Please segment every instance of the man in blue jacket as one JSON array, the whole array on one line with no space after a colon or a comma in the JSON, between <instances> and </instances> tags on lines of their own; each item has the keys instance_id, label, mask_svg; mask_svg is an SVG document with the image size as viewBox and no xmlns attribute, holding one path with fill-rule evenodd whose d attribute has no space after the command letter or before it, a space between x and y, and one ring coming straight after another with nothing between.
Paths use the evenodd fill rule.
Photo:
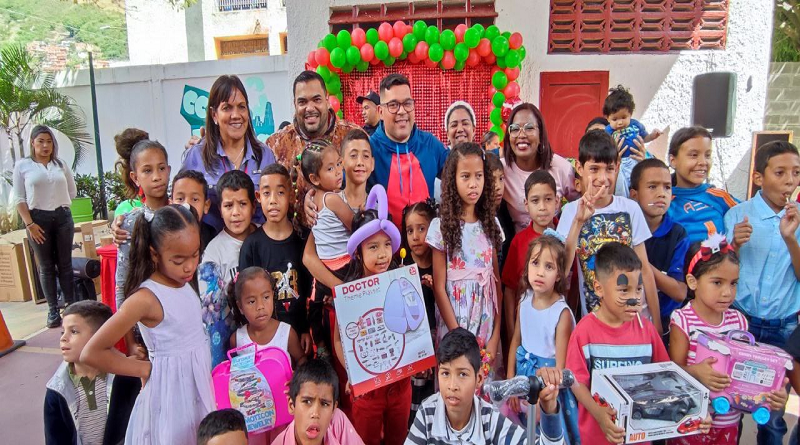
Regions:
<instances>
[{"instance_id":1,"label":"man in blue jacket","mask_svg":"<svg viewBox=\"0 0 800 445\"><path fill-rule=\"evenodd\" d=\"M401 226L402 211L405 206L422 201L433 195L435 177L440 176L449 152L439 140L432 134L419 129L415 125L415 103L412 97L409 79L397 73L386 76L380 83L380 96L379 115L382 121L370 139L375 163L375 167L368 184L382 184L387 190L390 213L395 224Z\"/></svg>"}]
</instances>

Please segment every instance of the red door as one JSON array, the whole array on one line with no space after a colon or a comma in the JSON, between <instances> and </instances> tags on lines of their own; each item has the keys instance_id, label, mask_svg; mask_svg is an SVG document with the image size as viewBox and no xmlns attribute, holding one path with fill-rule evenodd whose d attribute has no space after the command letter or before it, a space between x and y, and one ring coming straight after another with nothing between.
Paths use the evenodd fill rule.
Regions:
<instances>
[{"instance_id":1,"label":"red door","mask_svg":"<svg viewBox=\"0 0 800 445\"><path fill-rule=\"evenodd\" d=\"M549 140L554 151L562 156L578 159L578 144L589 121L595 117L602 116L602 106L609 89L609 73L605 71L584 71L580 72L542 72L540 84L540 108L544 118Z\"/></svg>"}]
</instances>

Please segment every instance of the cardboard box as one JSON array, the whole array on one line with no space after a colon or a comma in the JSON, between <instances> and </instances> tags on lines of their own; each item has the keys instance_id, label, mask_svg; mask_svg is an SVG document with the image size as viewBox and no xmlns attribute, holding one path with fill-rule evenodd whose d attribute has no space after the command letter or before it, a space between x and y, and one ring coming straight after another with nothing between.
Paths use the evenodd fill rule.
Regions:
<instances>
[{"instance_id":1,"label":"cardboard box","mask_svg":"<svg viewBox=\"0 0 800 445\"><path fill-rule=\"evenodd\" d=\"M101 246L101 237L111 234L111 230L106 220L98 220L90 222L75 224L75 234L73 240L73 257L99 258L95 249Z\"/></svg>"},{"instance_id":2,"label":"cardboard box","mask_svg":"<svg viewBox=\"0 0 800 445\"><path fill-rule=\"evenodd\" d=\"M22 302L32 300L31 283L28 276L28 270L26 265L23 244L17 242L16 244L6 240L0 240L0 301L17 301Z\"/></svg>"},{"instance_id":3,"label":"cardboard box","mask_svg":"<svg viewBox=\"0 0 800 445\"><path fill-rule=\"evenodd\" d=\"M699 425L708 414L709 390L673 362L658 363L617 368L593 370L591 390L594 400L602 406L612 406L617 412L616 425L626 430L625 443L636 443L689 435L699 433Z\"/></svg>"}]
</instances>

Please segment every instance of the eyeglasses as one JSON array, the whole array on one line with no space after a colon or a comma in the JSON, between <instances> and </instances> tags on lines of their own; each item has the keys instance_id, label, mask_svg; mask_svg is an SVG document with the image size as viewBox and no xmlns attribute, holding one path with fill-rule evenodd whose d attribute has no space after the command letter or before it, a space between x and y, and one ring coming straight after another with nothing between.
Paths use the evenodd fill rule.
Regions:
<instances>
[{"instance_id":1,"label":"eyeglasses","mask_svg":"<svg viewBox=\"0 0 800 445\"><path fill-rule=\"evenodd\" d=\"M391 114L397 114L401 106L405 109L406 112L410 112L414 111L415 103L413 99L408 99L402 103L402 104L396 101L391 101L387 103L382 103L381 106L385 106Z\"/></svg>"},{"instance_id":2,"label":"eyeglasses","mask_svg":"<svg viewBox=\"0 0 800 445\"><path fill-rule=\"evenodd\" d=\"M510 135L515 137L519 135L521 130L525 130L524 131L526 135L532 135L539 130L538 126L532 123L527 123L522 126L518 124L512 124L508 126L508 130Z\"/></svg>"}]
</instances>

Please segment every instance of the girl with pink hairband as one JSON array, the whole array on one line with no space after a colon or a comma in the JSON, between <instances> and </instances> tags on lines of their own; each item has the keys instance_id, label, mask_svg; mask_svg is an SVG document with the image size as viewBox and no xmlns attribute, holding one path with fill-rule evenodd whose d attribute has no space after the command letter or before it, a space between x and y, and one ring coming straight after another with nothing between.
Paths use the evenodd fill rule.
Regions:
<instances>
[{"instance_id":1,"label":"girl with pink hairband","mask_svg":"<svg viewBox=\"0 0 800 445\"><path fill-rule=\"evenodd\" d=\"M380 185L376 185L371 189L363 212L358 212L353 221L354 231L347 244L347 250L352 259L346 282L382 273L397 267L393 257L400 247L401 237L399 230L388 218L388 203L385 189ZM381 431L383 431L384 443L388 445L398 445L403 444L408 433L408 417L411 407L411 385L410 378L405 378L392 384L377 389L352 401L352 421L357 432L367 445L378 445L381 441ZM334 319L334 349L338 359L344 364L344 355L338 327ZM349 381L345 387L345 394L351 394Z\"/></svg>"}]
</instances>

